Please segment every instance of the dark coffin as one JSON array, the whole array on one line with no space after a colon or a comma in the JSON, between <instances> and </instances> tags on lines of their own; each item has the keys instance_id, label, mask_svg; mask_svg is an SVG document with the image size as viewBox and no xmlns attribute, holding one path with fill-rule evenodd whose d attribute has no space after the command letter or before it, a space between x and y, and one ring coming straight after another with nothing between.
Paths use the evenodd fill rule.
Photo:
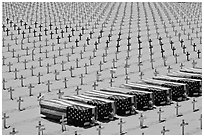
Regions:
<instances>
[{"instance_id":1,"label":"dark coffin","mask_svg":"<svg viewBox=\"0 0 204 137\"><path fill-rule=\"evenodd\" d=\"M131 103L126 96L119 95L115 95L109 94L105 92L101 91L93 90L91 91L86 91L85 94L89 96L92 96L96 97L109 99L115 101L116 109L116 114L119 115L123 115L130 114L131 112Z\"/></svg>"},{"instance_id":2,"label":"dark coffin","mask_svg":"<svg viewBox=\"0 0 204 137\"><path fill-rule=\"evenodd\" d=\"M41 100L40 103L40 114L41 114L47 117L48 118L54 119L56 120L60 120L64 114L64 117L67 117L67 110L68 106L63 105L59 103L54 102L56 101L45 100Z\"/></svg>"},{"instance_id":3,"label":"dark coffin","mask_svg":"<svg viewBox=\"0 0 204 137\"><path fill-rule=\"evenodd\" d=\"M109 102L97 99L91 98L86 98L88 97L77 95L79 96L66 96L62 97L62 99L75 101L88 104L91 105L96 106L97 110L97 116L99 117L95 118L98 120L99 118L99 120L107 118L109 118L113 112L112 106L111 102Z\"/></svg>"},{"instance_id":4,"label":"dark coffin","mask_svg":"<svg viewBox=\"0 0 204 137\"><path fill-rule=\"evenodd\" d=\"M183 78L179 77L175 77L160 75L162 76L156 76L152 78L154 79L166 81L170 81L174 82L183 83L187 85L187 95L190 96L200 95L202 94L201 90L202 84L201 86L202 82L203 81L196 79Z\"/></svg>"},{"instance_id":5,"label":"dark coffin","mask_svg":"<svg viewBox=\"0 0 204 137\"><path fill-rule=\"evenodd\" d=\"M96 107L94 106L89 105L77 102L65 100L63 99L54 99L51 101L56 101L54 102L59 103L63 105L68 106L67 111L67 123L70 124L74 125L75 126L85 126L94 124L97 112L96 114Z\"/></svg>"},{"instance_id":6,"label":"dark coffin","mask_svg":"<svg viewBox=\"0 0 204 137\"><path fill-rule=\"evenodd\" d=\"M200 74L195 74L191 73L181 72L177 71L179 72L172 72L167 74L168 76L177 77L188 78L193 79L197 79L202 80L202 75Z\"/></svg>"},{"instance_id":7,"label":"dark coffin","mask_svg":"<svg viewBox=\"0 0 204 137\"><path fill-rule=\"evenodd\" d=\"M123 87L136 90L139 90L148 91L153 93L153 101L155 105L161 105L170 104L171 102L172 97L171 96L171 89L169 88L159 86L151 85L144 84L134 83L127 83L129 84L124 84L121 86L125 86Z\"/></svg>"},{"instance_id":8,"label":"dark coffin","mask_svg":"<svg viewBox=\"0 0 204 137\"><path fill-rule=\"evenodd\" d=\"M197 74L201 74L202 76L202 69L190 68L184 68L179 70L182 72L189 73Z\"/></svg>"},{"instance_id":9,"label":"dark coffin","mask_svg":"<svg viewBox=\"0 0 204 137\"><path fill-rule=\"evenodd\" d=\"M173 82L169 81L165 81L152 79L143 79L141 82L148 84L156 85L164 87L171 88L172 94L172 100L178 101L178 100L180 101L186 98L187 92L187 88L186 84L182 83Z\"/></svg>"},{"instance_id":10,"label":"dark coffin","mask_svg":"<svg viewBox=\"0 0 204 137\"><path fill-rule=\"evenodd\" d=\"M111 91L115 93L134 95L135 99L134 99L135 101L134 106L138 109L140 110L141 109L151 108L153 104L152 96L152 92L144 91L133 90L117 87L110 87L108 88L103 88L100 90L107 91Z\"/></svg>"}]
</instances>

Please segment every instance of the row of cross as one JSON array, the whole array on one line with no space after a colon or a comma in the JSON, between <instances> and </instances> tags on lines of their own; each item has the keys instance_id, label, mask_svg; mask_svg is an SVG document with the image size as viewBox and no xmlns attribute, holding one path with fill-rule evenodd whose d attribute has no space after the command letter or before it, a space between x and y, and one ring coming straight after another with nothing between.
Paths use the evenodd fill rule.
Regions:
<instances>
[{"instance_id":1,"label":"row of cross","mask_svg":"<svg viewBox=\"0 0 204 137\"><path fill-rule=\"evenodd\" d=\"M143 114L144 113L140 113L139 120L139 126L141 129L145 128L149 127L143 123L146 118ZM61 121L60 119L61 127L62 132L67 131L66 125L67 123L67 119L63 114ZM162 118L162 113L164 113L164 109L163 111L161 108L160 106L157 112L158 114L158 118L159 124L167 120L164 118ZM123 131L123 124L126 122L124 122L121 117L118 124L120 127L119 134L122 135L128 133ZM43 126L40 120L39 123L36 127L38 130L38 135L41 135L45 129L44 124ZM7 113L3 113L3 127L5 128L9 128L11 127L6 124L6 120L10 117L5 114ZM178 102L177 102L175 106L176 110L176 117L179 117L183 115L180 113L179 112L179 107L181 107ZM189 124L185 122L183 118L181 125L180 123L180 125L182 128L182 135L184 135L185 134L184 127ZM200 110L196 108L195 103L197 102L194 97L192 101L193 107L193 112L199 111ZM101 135L101 131L104 127L100 126L102 125L100 123L97 129L98 133L98 135ZM169 132L169 130L165 129L165 126L163 126L163 128L161 132L161 134L165 135L166 132ZM200 129L202 129L202 114L201 114L199 119L200 121ZM14 134L19 133L14 129L16 128L12 128L12 132L11 130L10 134ZM77 131L75 131L75 135L77 135Z\"/></svg>"}]
</instances>

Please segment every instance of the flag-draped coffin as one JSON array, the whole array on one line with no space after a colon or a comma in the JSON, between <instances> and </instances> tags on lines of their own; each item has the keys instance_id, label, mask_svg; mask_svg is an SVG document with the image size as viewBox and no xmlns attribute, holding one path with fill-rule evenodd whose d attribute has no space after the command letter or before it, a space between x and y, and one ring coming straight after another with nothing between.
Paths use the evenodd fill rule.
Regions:
<instances>
[{"instance_id":1,"label":"flag-draped coffin","mask_svg":"<svg viewBox=\"0 0 204 137\"><path fill-rule=\"evenodd\" d=\"M175 77L167 76L159 75L161 76L156 76L152 78L154 79L166 81L170 81L174 82L183 83L187 85L187 95L190 96L201 95L201 89L202 85L200 84L202 84L201 80L195 79L191 79L187 78Z\"/></svg>"},{"instance_id":2,"label":"flag-draped coffin","mask_svg":"<svg viewBox=\"0 0 204 137\"><path fill-rule=\"evenodd\" d=\"M125 86L123 87L136 90L139 90L148 91L153 93L153 100L155 105L159 105L170 104L171 102L171 90L170 88L160 87L162 86L149 85L145 84L133 83L127 83L129 84L124 84L121 86Z\"/></svg>"},{"instance_id":3,"label":"flag-draped coffin","mask_svg":"<svg viewBox=\"0 0 204 137\"><path fill-rule=\"evenodd\" d=\"M92 90L94 91L86 91L85 94L91 96L95 96L108 99L115 101L116 109L116 114L119 115L123 115L130 114L131 112L131 102L126 96L118 95L113 95L106 93L102 91Z\"/></svg>"},{"instance_id":4,"label":"flag-draped coffin","mask_svg":"<svg viewBox=\"0 0 204 137\"><path fill-rule=\"evenodd\" d=\"M172 100L178 101L178 100L180 101L186 98L187 90L187 88L186 84L182 83L181 83L166 81L151 79L143 79L141 82L148 84L156 85L164 87L170 88L172 92L171 91L172 95Z\"/></svg>"}]
</instances>

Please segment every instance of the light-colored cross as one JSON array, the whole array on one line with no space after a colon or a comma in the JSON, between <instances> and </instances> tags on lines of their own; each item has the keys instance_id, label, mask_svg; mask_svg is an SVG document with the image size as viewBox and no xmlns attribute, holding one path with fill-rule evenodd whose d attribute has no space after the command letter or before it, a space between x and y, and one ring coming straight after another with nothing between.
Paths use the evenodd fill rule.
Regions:
<instances>
[{"instance_id":1,"label":"light-colored cross","mask_svg":"<svg viewBox=\"0 0 204 137\"><path fill-rule=\"evenodd\" d=\"M20 96L18 100L17 99L18 105L18 110L21 111L24 109L21 109L21 102L23 102L23 100Z\"/></svg>"},{"instance_id":2,"label":"light-colored cross","mask_svg":"<svg viewBox=\"0 0 204 137\"><path fill-rule=\"evenodd\" d=\"M119 129L120 135L123 135L127 132L123 132L123 127L122 126L125 122L121 119L123 118L120 118L120 122L118 124L120 127L120 131Z\"/></svg>"},{"instance_id":3,"label":"light-colored cross","mask_svg":"<svg viewBox=\"0 0 204 137\"><path fill-rule=\"evenodd\" d=\"M161 113L165 112L163 111L162 111L161 107L160 107L157 113L158 113L159 117L159 122L162 122Z\"/></svg>"},{"instance_id":4,"label":"light-colored cross","mask_svg":"<svg viewBox=\"0 0 204 137\"><path fill-rule=\"evenodd\" d=\"M195 107L197 101L194 97L192 101L193 107L193 112L197 111L199 109L196 109L196 105Z\"/></svg>"},{"instance_id":5,"label":"light-colored cross","mask_svg":"<svg viewBox=\"0 0 204 137\"><path fill-rule=\"evenodd\" d=\"M181 125L180 123L180 125L182 128L182 135L186 134L185 133L184 127L189 124L185 122L183 118Z\"/></svg>"},{"instance_id":6,"label":"light-colored cross","mask_svg":"<svg viewBox=\"0 0 204 137\"><path fill-rule=\"evenodd\" d=\"M60 119L61 124L62 128L62 132L66 131L66 127L67 117L66 119L64 115L62 115L62 119Z\"/></svg>"},{"instance_id":7,"label":"light-colored cross","mask_svg":"<svg viewBox=\"0 0 204 137\"><path fill-rule=\"evenodd\" d=\"M95 82L94 83L92 86L94 89L95 90L97 89L95 88L99 85Z\"/></svg>"},{"instance_id":8,"label":"light-colored cross","mask_svg":"<svg viewBox=\"0 0 204 137\"><path fill-rule=\"evenodd\" d=\"M62 91L59 89L57 94L59 99L61 99L62 95L64 95L64 92L60 92Z\"/></svg>"},{"instance_id":9,"label":"light-colored cross","mask_svg":"<svg viewBox=\"0 0 204 137\"><path fill-rule=\"evenodd\" d=\"M180 107L182 106L177 103L179 102L177 102L175 107L176 109L176 115L178 118L179 114L179 107Z\"/></svg>"},{"instance_id":10,"label":"light-colored cross","mask_svg":"<svg viewBox=\"0 0 204 137\"><path fill-rule=\"evenodd\" d=\"M98 131L98 135L101 135L101 130L105 128L101 126L101 123L100 123L97 129Z\"/></svg>"},{"instance_id":11,"label":"light-colored cross","mask_svg":"<svg viewBox=\"0 0 204 137\"><path fill-rule=\"evenodd\" d=\"M6 123L6 119L10 118L8 117L10 116L6 116L6 113L3 113L3 118L2 116L3 122L3 127L5 128L9 128L11 126L7 126Z\"/></svg>"},{"instance_id":12,"label":"light-colored cross","mask_svg":"<svg viewBox=\"0 0 204 137\"><path fill-rule=\"evenodd\" d=\"M167 129L165 129L165 126L163 126L163 128L161 132L161 134L165 135L165 133L171 131Z\"/></svg>"},{"instance_id":13,"label":"light-colored cross","mask_svg":"<svg viewBox=\"0 0 204 137\"><path fill-rule=\"evenodd\" d=\"M50 87L50 85L52 84L49 79L48 82L46 84L48 87L48 92L51 92Z\"/></svg>"},{"instance_id":14,"label":"light-colored cross","mask_svg":"<svg viewBox=\"0 0 204 137\"><path fill-rule=\"evenodd\" d=\"M82 89L78 86L77 87L75 90L77 93L77 95L79 95L79 91Z\"/></svg>"}]
</instances>

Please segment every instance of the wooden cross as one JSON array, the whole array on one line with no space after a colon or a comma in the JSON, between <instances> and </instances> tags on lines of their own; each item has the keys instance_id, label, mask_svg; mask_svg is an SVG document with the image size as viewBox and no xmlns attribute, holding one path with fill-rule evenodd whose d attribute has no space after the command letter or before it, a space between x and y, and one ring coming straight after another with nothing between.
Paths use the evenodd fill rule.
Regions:
<instances>
[{"instance_id":1,"label":"wooden cross","mask_svg":"<svg viewBox=\"0 0 204 137\"><path fill-rule=\"evenodd\" d=\"M18 110L21 111L24 109L21 109L21 102L23 102L23 100L20 96L18 100L17 99L18 105Z\"/></svg>"},{"instance_id":2,"label":"wooden cross","mask_svg":"<svg viewBox=\"0 0 204 137\"><path fill-rule=\"evenodd\" d=\"M139 75L140 77L141 80L144 75L143 71L142 73L141 71Z\"/></svg>"},{"instance_id":3,"label":"wooden cross","mask_svg":"<svg viewBox=\"0 0 204 137\"><path fill-rule=\"evenodd\" d=\"M196 51L196 44L194 42L193 47L193 51Z\"/></svg>"},{"instance_id":4,"label":"wooden cross","mask_svg":"<svg viewBox=\"0 0 204 137\"><path fill-rule=\"evenodd\" d=\"M11 66L13 65L10 61L8 65L9 67L9 72L11 72Z\"/></svg>"},{"instance_id":5,"label":"wooden cross","mask_svg":"<svg viewBox=\"0 0 204 137\"><path fill-rule=\"evenodd\" d=\"M194 59L192 62L193 68L195 68L195 66L197 63Z\"/></svg>"},{"instance_id":6,"label":"wooden cross","mask_svg":"<svg viewBox=\"0 0 204 137\"><path fill-rule=\"evenodd\" d=\"M77 87L75 90L77 93L77 95L79 95L79 91L82 89L78 86Z\"/></svg>"},{"instance_id":7,"label":"wooden cross","mask_svg":"<svg viewBox=\"0 0 204 137\"><path fill-rule=\"evenodd\" d=\"M11 87L9 89L8 87L8 92L10 92L10 99L13 100L13 95L12 97L13 94L11 93L15 90Z\"/></svg>"},{"instance_id":8,"label":"wooden cross","mask_svg":"<svg viewBox=\"0 0 204 137\"><path fill-rule=\"evenodd\" d=\"M92 57L90 55L89 58L90 66L93 65L92 62Z\"/></svg>"},{"instance_id":9,"label":"wooden cross","mask_svg":"<svg viewBox=\"0 0 204 137\"><path fill-rule=\"evenodd\" d=\"M37 76L38 78L38 84L41 84L41 80L40 77L44 75L40 74L40 73L39 71Z\"/></svg>"},{"instance_id":10,"label":"wooden cross","mask_svg":"<svg viewBox=\"0 0 204 137\"><path fill-rule=\"evenodd\" d=\"M167 129L165 129L165 126L163 126L163 128L161 132L161 134L165 135L165 133L171 131Z\"/></svg>"},{"instance_id":11,"label":"wooden cross","mask_svg":"<svg viewBox=\"0 0 204 137\"><path fill-rule=\"evenodd\" d=\"M101 130L105 127L100 126L102 125L100 123L97 129L98 131L98 135L101 135Z\"/></svg>"},{"instance_id":12,"label":"wooden cross","mask_svg":"<svg viewBox=\"0 0 204 137\"><path fill-rule=\"evenodd\" d=\"M127 132L123 132L123 127L122 126L125 122L121 119L123 118L120 118L120 122L118 124L120 127L120 131L119 129L120 135L123 135Z\"/></svg>"},{"instance_id":13,"label":"wooden cross","mask_svg":"<svg viewBox=\"0 0 204 137\"><path fill-rule=\"evenodd\" d=\"M77 57L76 60L76 68L79 68L79 61Z\"/></svg>"},{"instance_id":14,"label":"wooden cross","mask_svg":"<svg viewBox=\"0 0 204 137\"><path fill-rule=\"evenodd\" d=\"M184 135L185 134L184 127L189 124L185 122L183 118L181 125L180 123L180 125L182 128L182 135Z\"/></svg>"},{"instance_id":15,"label":"wooden cross","mask_svg":"<svg viewBox=\"0 0 204 137\"><path fill-rule=\"evenodd\" d=\"M10 116L6 116L6 113L3 113L3 118L2 116L3 122L3 128L5 128L5 129L10 127L11 126L7 126L6 123L6 119L10 118L8 117Z\"/></svg>"},{"instance_id":16,"label":"wooden cross","mask_svg":"<svg viewBox=\"0 0 204 137\"><path fill-rule=\"evenodd\" d=\"M60 74L59 73L55 68L54 75L55 73L55 80L57 81L60 80L56 77Z\"/></svg>"},{"instance_id":17,"label":"wooden cross","mask_svg":"<svg viewBox=\"0 0 204 137\"><path fill-rule=\"evenodd\" d=\"M200 58L200 55L201 51L199 49L197 52L197 57Z\"/></svg>"},{"instance_id":18,"label":"wooden cross","mask_svg":"<svg viewBox=\"0 0 204 137\"><path fill-rule=\"evenodd\" d=\"M193 107L193 112L197 111L199 109L196 109L196 105L195 107L197 101L194 97L192 101Z\"/></svg>"},{"instance_id":19,"label":"wooden cross","mask_svg":"<svg viewBox=\"0 0 204 137\"><path fill-rule=\"evenodd\" d=\"M189 59L190 53L188 52L186 53L187 61L189 61Z\"/></svg>"},{"instance_id":20,"label":"wooden cross","mask_svg":"<svg viewBox=\"0 0 204 137\"><path fill-rule=\"evenodd\" d=\"M140 128L144 128L144 120L145 118L141 112L139 119L140 121Z\"/></svg>"},{"instance_id":21,"label":"wooden cross","mask_svg":"<svg viewBox=\"0 0 204 137\"><path fill-rule=\"evenodd\" d=\"M184 64L182 62L180 65L181 70L183 68Z\"/></svg>"},{"instance_id":22,"label":"wooden cross","mask_svg":"<svg viewBox=\"0 0 204 137\"><path fill-rule=\"evenodd\" d=\"M86 62L84 66L85 70L85 74L88 74L88 69L87 71L88 66Z\"/></svg>"},{"instance_id":23,"label":"wooden cross","mask_svg":"<svg viewBox=\"0 0 204 137\"><path fill-rule=\"evenodd\" d=\"M94 89L95 90L97 89L95 88L99 85L95 82L94 83L92 86Z\"/></svg>"},{"instance_id":24,"label":"wooden cross","mask_svg":"<svg viewBox=\"0 0 204 137\"><path fill-rule=\"evenodd\" d=\"M50 87L50 85L52 84L49 79L48 82L46 84L48 87L48 92L51 92Z\"/></svg>"},{"instance_id":25,"label":"wooden cross","mask_svg":"<svg viewBox=\"0 0 204 137\"><path fill-rule=\"evenodd\" d=\"M25 79L25 76L24 78L22 74L20 78L19 78L21 81L21 86L24 87L24 84L23 79Z\"/></svg>"},{"instance_id":26,"label":"wooden cross","mask_svg":"<svg viewBox=\"0 0 204 137\"><path fill-rule=\"evenodd\" d=\"M116 69L111 68L110 71L111 76L112 80L114 78L116 78L116 76L114 76L114 74L116 70Z\"/></svg>"},{"instance_id":27,"label":"wooden cross","mask_svg":"<svg viewBox=\"0 0 204 137\"><path fill-rule=\"evenodd\" d=\"M202 129L202 114L201 114L199 119L200 121L200 129Z\"/></svg>"},{"instance_id":28,"label":"wooden cross","mask_svg":"<svg viewBox=\"0 0 204 137\"><path fill-rule=\"evenodd\" d=\"M176 64L178 63L178 56L180 55L176 54L174 55Z\"/></svg>"},{"instance_id":29,"label":"wooden cross","mask_svg":"<svg viewBox=\"0 0 204 137\"><path fill-rule=\"evenodd\" d=\"M62 128L62 132L66 131L66 127L67 117L66 119L64 115L62 115L62 119L60 119L61 124Z\"/></svg>"},{"instance_id":30,"label":"wooden cross","mask_svg":"<svg viewBox=\"0 0 204 137\"><path fill-rule=\"evenodd\" d=\"M162 111L161 107L160 107L157 113L159 114L159 122L162 122L161 113L165 112L163 111Z\"/></svg>"},{"instance_id":31,"label":"wooden cross","mask_svg":"<svg viewBox=\"0 0 204 137\"><path fill-rule=\"evenodd\" d=\"M61 54L62 48L60 46L58 49L58 55L61 56L63 56Z\"/></svg>"},{"instance_id":32,"label":"wooden cross","mask_svg":"<svg viewBox=\"0 0 204 137\"><path fill-rule=\"evenodd\" d=\"M103 52L102 58L103 56L103 63L106 63L107 62L105 58L106 56Z\"/></svg>"},{"instance_id":33,"label":"wooden cross","mask_svg":"<svg viewBox=\"0 0 204 137\"><path fill-rule=\"evenodd\" d=\"M61 64L62 70L63 71L65 71L64 67L65 61L62 60Z\"/></svg>"},{"instance_id":34,"label":"wooden cross","mask_svg":"<svg viewBox=\"0 0 204 137\"><path fill-rule=\"evenodd\" d=\"M71 65L69 70L70 70L71 77L75 77L73 75L73 71L74 69Z\"/></svg>"},{"instance_id":35,"label":"wooden cross","mask_svg":"<svg viewBox=\"0 0 204 137\"><path fill-rule=\"evenodd\" d=\"M38 96L37 97L38 102L39 100L39 104L42 102L40 101L44 99L44 94L43 96L40 92Z\"/></svg>"},{"instance_id":36,"label":"wooden cross","mask_svg":"<svg viewBox=\"0 0 204 137\"><path fill-rule=\"evenodd\" d=\"M59 99L61 99L62 95L64 95L64 92L60 92L62 91L59 89L57 94Z\"/></svg>"},{"instance_id":37,"label":"wooden cross","mask_svg":"<svg viewBox=\"0 0 204 137\"><path fill-rule=\"evenodd\" d=\"M5 85L7 81L6 81L4 77L2 81L3 86L3 90L6 90L6 85Z\"/></svg>"},{"instance_id":38,"label":"wooden cross","mask_svg":"<svg viewBox=\"0 0 204 137\"><path fill-rule=\"evenodd\" d=\"M102 80L100 80L101 72L100 74L97 70L96 75L96 81L98 82Z\"/></svg>"},{"instance_id":39,"label":"wooden cross","mask_svg":"<svg viewBox=\"0 0 204 137\"><path fill-rule=\"evenodd\" d=\"M17 132L15 128L12 128L12 132L11 130L10 135L14 135L18 133L18 130Z\"/></svg>"},{"instance_id":40,"label":"wooden cross","mask_svg":"<svg viewBox=\"0 0 204 137\"><path fill-rule=\"evenodd\" d=\"M171 70L172 69L174 69L170 67L172 66L169 65L167 69L169 74Z\"/></svg>"},{"instance_id":41,"label":"wooden cross","mask_svg":"<svg viewBox=\"0 0 204 137\"><path fill-rule=\"evenodd\" d=\"M45 130L44 125L41 124L41 121L39 121L38 125L36 127L38 130L38 135L43 135L43 130Z\"/></svg>"},{"instance_id":42,"label":"wooden cross","mask_svg":"<svg viewBox=\"0 0 204 137\"><path fill-rule=\"evenodd\" d=\"M113 81L114 82L112 78L111 77L109 84L110 82L110 87L114 86L113 85Z\"/></svg>"},{"instance_id":43,"label":"wooden cross","mask_svg":"<svg viewBox=\"0 0 204 137\"><path fill-rule=\"evenodd\" d=\"M176 109L176 116L178 117L182 115L179 115L179 107L180 107L182 106L177 103L179 102L177 102L175 107Z\"/></svg>"},{"instance_id":44,"label":"wooden cross","mask_svg":"<svg viewBox=\"0 0 204 137\"><path fill-rule=\"evenodd\" d=\"M81 79L81 85L85 84L83 83L83 79L84 77L82 73L79 78Z\"/></svg>"},{"instance_id":45,"label":"wooden cross","mask_svg":"<svg viewBox=\"0 0 204 137\"><path fill-rule=\"evenodd\" d=\"M64 88L67 88L67 83L68 79L65 77L64 76L64 81L63 81L65 85Z\"/></svg>"},{"instance_id":46,"label":"wooden cross","mask_svg":"<svg viewBox=\"0 0 204 137\"><path fill-rule=\"evenodd\" d=\"M100 61L99 66L99 70L101 73L102 69L102 65L103 65L102 61Z\"/></svg>"},{"instance_id":47,"label":"wooden cross","mask_svg":"<svg viewBox=\"0 0 204 137\"><path fill-rule=\"evenodd\" d=\"M164 56L162 57L164 62L164 66L166 66L166 60L167 60L166 56Z\"/></svg>"},{"instance_id":48,"label":"wooden cross","mask_svg":"<svg viewBox=\"0 0 204 137\"><path fill-rule=\"evenodd\" d=\"M32 92L32 88L34 88L34 86L30 83L28 87L29 91L29 96L33 96Z\"/></svg>"}]
</instances>

